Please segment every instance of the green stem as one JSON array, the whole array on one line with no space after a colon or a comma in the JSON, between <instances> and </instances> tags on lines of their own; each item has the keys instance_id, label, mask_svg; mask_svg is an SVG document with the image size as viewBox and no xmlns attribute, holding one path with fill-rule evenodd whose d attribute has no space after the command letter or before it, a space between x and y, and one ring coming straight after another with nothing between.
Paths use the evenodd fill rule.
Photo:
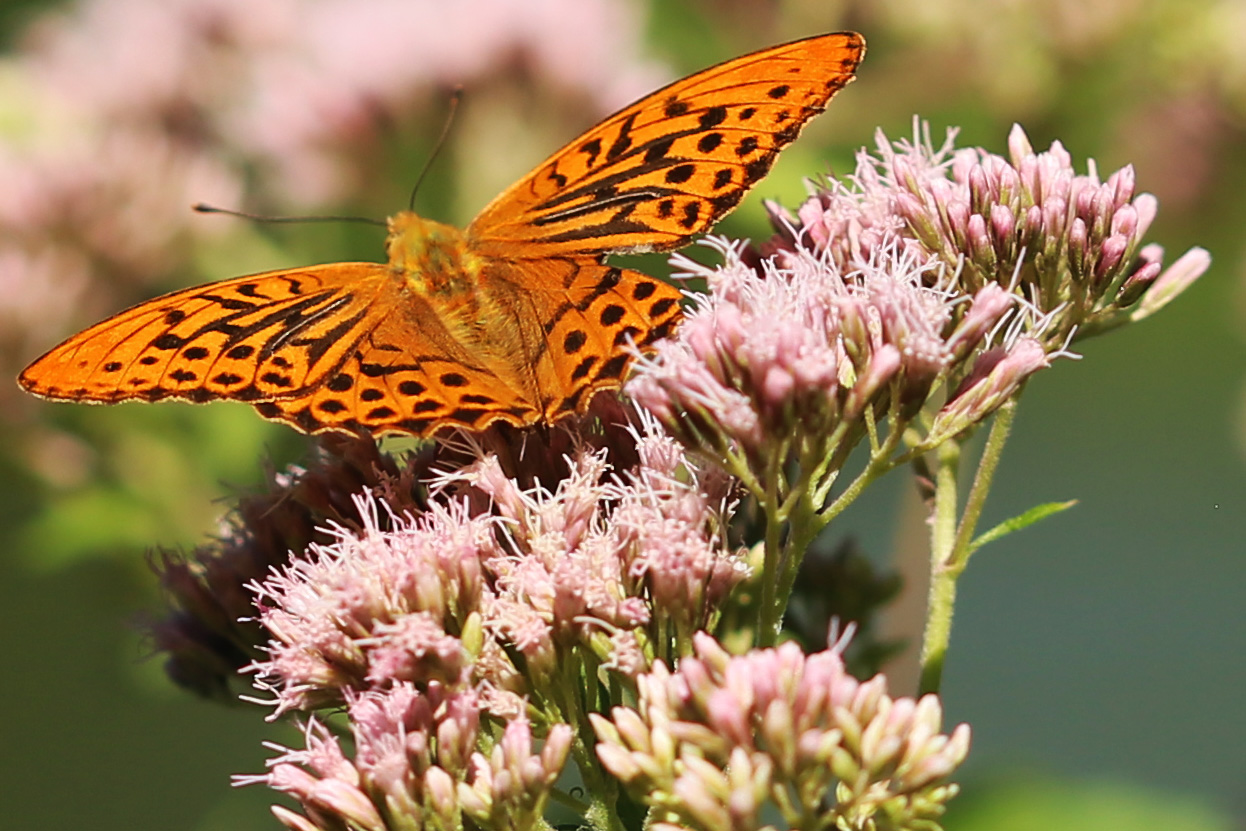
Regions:
<instances>
[{"instance_id":1,"label":"green stem","mask_svg":"<svg viewBox=\"0 0 1246 831\"><path fill-rule=\"evenodd\" d=\"M957 504L961 445L952 439L939 446L935 487L933 524L931 538L931 577L926 624L922 647L920 693L937 693L940 687L943 668L949 643L956 596L957 581L964 570L972 553L972 543L983 508L1015 418L1017 403L1015 398L1001 406L995 415L967 497L963 513L957 523Z\"/></svg>"},{"instance_id":2,"label":"green stem","mask_svg":"<svg viewBox=\"0 0 1246 831\"><path fill-rule=\"evenodd\" d=\"M952 549L949 553L947 566L955 570L957 576L964 569L972 552L971 546L986 498L991 486L1015 418L1018 402L1016 398L1012 398L999 408L994 417L969 494Z\"/></svg>"},{"instance_id":3,"label":"green stem","mask_svg":"<svg viewBox=\"0 0 1246 831\"><path fill-rule=\"evenodd\" d=\"M866 487L898 463L890 458L902 438L902 430L892 429L876 450L872 450L871 457L865 468L857 475L831 504L819 510L817 519L819 531L852 503ZM819 491L818 495L819 501L825 501L827 495Z\"/></svg>"},{"instance_id":4,"label":"green stem","mask_svg":"<svg viewBox=\"0 0 1246 831\"><path fill-rule=\"evenodd\" d=\"M777 587L783 554L783 529L786 517L779 504L777 480L780 474L776 471L768 480L766 492L761 502L765 524L764 553L761 584L761 595L757 618L756 645L761 648L773 646L777 641L780 618L776 615L777 597Z\"/></svg>"},{"instance_id":5,"label":"green stem","mask_svg":"<svg viewBox=\"0 0 1246 831\"><path fill-rule=\"evenodd\" d=\"M618 796L615 779L605 775L594 753L595 733L586 713L590 706L587 697L595 695L597 662L572 649L565 660L559 662L560 673L555 676L550 704L555 708L553 715L571 726L575 737L572 744L572 757L580 774L586 793L590 795L590 806L583 816L599 831L624 831L615 807Z\"/></svg>"},{"instance_id":6,"label":"green stem","mask_svg":"<svg viewBox=\"0 0 1246 831\"><path fill-rule=\"evenodd\" d=\"M931 577L926 622L921 655L919 694L937 693L940 687L943 667L950 636L956 592L956 573L947 567L956 535L956 523L959 467L961 448L957 440L948 440L938 447L934 507L931 536Z\"/></svg>"}]
</instances>

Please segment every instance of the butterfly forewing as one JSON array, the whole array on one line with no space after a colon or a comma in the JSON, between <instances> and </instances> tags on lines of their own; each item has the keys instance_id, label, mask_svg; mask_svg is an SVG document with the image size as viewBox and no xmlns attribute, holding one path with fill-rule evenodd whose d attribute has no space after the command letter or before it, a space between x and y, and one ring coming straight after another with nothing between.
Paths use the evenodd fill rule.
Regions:
<instances>
[{"instance_id":1,"label":"butterfly forewing","mask_svg":"<svg viewBox=\"0 0 1246 831\"><path fill-rule=\"evenodd\" d=\"M832 96L851 80L864 52L864 40L855 33L836 33L785 44L729 61L674 83L621 110L561 149L486 207L469 226L468 234L480 240L481 251L536 257L575 253L602 254L615 251L668 250L681 246L729 212L771 166L778 152L794 140L807 120L823 110Z\"/></svg>"},{"instance_id":2,"label":"butterfly forewing","mask_svg":"<svg viewBox=\"0 0 1246 831\"><path fill-rule=\"evenodd\" d=\"M387 267L371 263L344 263L260 274L175 292L131 308L66 340L29 366L18 379L26 390L48 398L111 403L131 399L154 401L169 398L202 401L219 399L254 400L292 394L321 382L385 312L376 296L392 277Z\"/></svg>"}]
</instances>

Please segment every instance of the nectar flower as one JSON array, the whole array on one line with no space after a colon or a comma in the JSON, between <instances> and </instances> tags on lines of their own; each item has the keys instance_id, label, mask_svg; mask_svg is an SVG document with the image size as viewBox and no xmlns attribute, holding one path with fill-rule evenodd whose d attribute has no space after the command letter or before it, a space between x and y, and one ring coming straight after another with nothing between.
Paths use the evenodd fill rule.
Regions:
<instances>
[{"instance_id":1,"label":"nectar flower","mask_svg":"<svg viewBox=\"0 0 1246 831\"><path fill-rule=\"evenodd\" d=\"M236 785L265 784L296 799L306 816L275 806L273 810L280 822L295 830L348 828L378 831L425 828L461 829L467 817L490 828L538 828L550 791L568 759L571 743L571 728L562 723L550 726L539 751L535 749L532 728L523 716L508 721L489 754L476 750L481 735L478 702L472 692L451 690L433 683L424 694L405 682L388 689L349 696L347 711L353 742L353 759L344 752L338 739L322 722L313 719L305 730L305 749L278 748L282 753L270 760L268 774L235 778Z\"/></svg>"},{"instance_id":2,"label":"nectar flower","mask_svg":"<svg viewBox=\"0 0 1246 831\"><path fill-rule=\"evenodd\" d=\"M1160 306L1159 298L1145 299L1152 285L1161 285L1164 304L1199 277L1210 263L1205 250L1192 249L1161 279L1161 248L1140 244L1159 207L1153 195L1137 192L1134 170L1129 165L1101 180L1092 160L1085 175L1075 172L1070 154L1057 140L1047 151L1035 152L1022 128L1015 124L1008 138L1008 158L977 148L954 149L954 129L940 148L934 149L925 126L915 128L915 140L891 142L879 131L874 155L860 151L855 173L844 182L830 182L801 207L796 221L778 207L770 208L780 235L763 250L787 251L803 240L845 267L861 267L879 247L898 246L921 262L938 261L959 272L960 289L969 295L992 283L1004 285L1032 304L1041 318L1057 310L1043 336L1048 349L1066 346L1071 332L1082 338L1145 316L1143 309Z\"/></svg>"},{"instance_id":3,"label":"nectar flower","mask_svg":"<svg viewBox=\"0 0 1246 831\"><path fill-rule=\"evenodd\" d=\"M599 742L596 750L604 766L636 797L655 810L654 818L665 828L753 829L762 827L762 812L777 811L791 827L916 827L939 816L958 787L945 781L969 752L969 727L962 724L949 734L940 733L942 714L937 697L891 699L881 675L863 684L845 673L839 647L807 656L793 643L733 657L706 633L695 636L695 652L672 671L663 663L637 678L639 698L635 708L615 707L609 717L591 716Z\"/></svg>"},{"instance_id":4,"label":"nectar flower","mask_svg":"<svg viewBox=\"0 0 1246 831\"><path fill-rule=\"evenodd\" d=\"M709 281L710 294L688 313L675 338L658 343L654 356L640 359L627 392L658 416L664 427L683 442L721 459L739 451L755 472L783 460L789 447L819 448L814 457L845 453L866 431L864 415L892 411L899 418L912 418L941 378L954 377L982 347L988 334L1012 309L1016 299L997 285L983 287L971 297L938 285L941 271L936 263L921 263L895 245L877 249L864 266L846 272L833 257L813 253L801 245L761 262L756 269L744 264L739 247L713 240L726 262L713 270L680 258L677 263Z\"/></svg>"}]
</instances>

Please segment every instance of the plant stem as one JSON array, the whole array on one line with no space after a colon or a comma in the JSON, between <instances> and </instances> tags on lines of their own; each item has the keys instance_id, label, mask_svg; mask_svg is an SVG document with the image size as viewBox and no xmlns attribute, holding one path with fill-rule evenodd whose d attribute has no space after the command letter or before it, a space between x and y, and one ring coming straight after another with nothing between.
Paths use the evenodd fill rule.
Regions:
<instances>
[{"instance_id":1,"label":"plant stem","mask_svg":"<svg viewBox=\"0 0 1246 831\"><path fill-rule=\"evenodd\" d=\"M756 646L762 648L773 646L777 641L779 626L781 618L777 613L777 587L783 552L783 532L787 517L781 515L776 476L769 477L767 490L761 502L765 525L764 553L761 596L757 619Z\"/></svg>"},{"instance_id":2,"label":"plant stem","mask_svg":"<svg viewBox=\"0 0 1246 831\"><path fill-rule=\"evenodd\" d=\"M938 449L938 467L936 475L934 516L931 538L931 576L926 623L921 658L920 694L937 693L941 684L942 672L949 643L958 581L972 553L972 543L982 510L1015 418L1017 403L1015 398L1001 406L995 415L959 523L956 519L961 444L954 440L945 441Z\"/></svg>"},{"instance_id":3,"label":"plant stem","mask_svg":"<svg viewBox=\"0 0 1246 831\"><path fill-rule=\"evenodd\" d=\"M999 408L994 417L969 494L952 549L949 553L947 567L955 569L957 576L964 569L973 550L971 546L982 510L1014 421L1018 402L1017 398L1012 398Z\"/></svg>"},{"instance_id":4,"label":"plant stem","mask_svg":"<svg viewBox=\"0 0 1246 831\"><path fill-rule=\"evenodd\" d=\"M956 523L959 467L961 448L959 441L949 440L939 446L936 472L934 510L931 535L931 577L926 622L921 655L921 667L919 694L937 693L940 687L943 666L949 641L955 602L957 574L947 568L956 534Z\"/></svg>"}]
</instances>

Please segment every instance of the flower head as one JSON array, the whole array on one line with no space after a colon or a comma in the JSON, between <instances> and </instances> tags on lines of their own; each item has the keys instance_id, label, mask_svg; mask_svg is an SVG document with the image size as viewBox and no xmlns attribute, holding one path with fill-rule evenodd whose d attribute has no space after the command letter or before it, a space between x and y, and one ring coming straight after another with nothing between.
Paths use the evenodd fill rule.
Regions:
<instances>
[{"instance_id":1,"label":"flower head","mask_svg":"<svg viewBox=\"0 0 1246 831\"><path fill-rule=\"evenodd\" d=\"M1137 318L1149 286L1159 278L1161 249L1140 244L1159 208L1153 195L1137 192L1134 170L1129 165L1101 180L1092 160L1087 174L1076 174L1070 154L1057 140L1047 151L1035 152L1020 125L1014 125L1008 139L1008 158L977 148L954 149L954 130L937 150L926 137L892 143L879 132L874 155L860 151L856 171L845 183L832 182L801 206L798 225L777 209L771 209L780 233L767 250L790 250L802 241L846 267L861 267L878 249L897 245L920 262L937 261L959 272L959 290L971 295L991 284L1003 285L1030 303L1041 317L1058 311L1042 337L1049 348L1064 347L1073 331L1083 337ZM1173 267L1164 303L1204 272L1209 261L1203 250L1194 248Z\"/></svg>"},{"instance_id":2,"label":"flower head","mask_svg":"<svg viewBox=\"0 0 1246 831\"><path fill-rule=\"evenodd\" d=\"M672 670L661 662L636 680L640 697L635 708L615 707L609 717L593 716L601 762L669 828L760 828L762 811L776 811L794 828L816 814L818 827L904 827L939 816L957 787L945 782L969 751L969 727L961 724L950 735L940 733L942 710L936 697L891 699L881 675L863 684L846 673L838 648L806 656L794 643L734 657L703 632L695 637L695 653Z\"/></svg>"},{"instance_id":3,"label":"flower head","mask_svg":"<svg viewBox=\"0 0 1246 831\"><path fill-rule=\"evenodd\" d=\"M761 262L757 269L744 264L739 247L719 244L727 262L714 270L678 261L709 281L710 293L687 316L675 338L659 343L654 356L641 360L627 391L684 443L722 458L738 450L756 470L787 455L782 447L825 446L827 453L842 453L866 432L865 416L894 410L898 417L909 419L926 401L938 381L954 376L983 346L992 329L1012 311L1016 300L998 285L984 286L970 297L956 292L934 261L919 262L896 245L879 248L863 266L847 272L832 256L816 254L800 245Z\"/></svg>"},{"instance_id":4,"label":"flower head","mask_svg":"<svg viewBox=\"0 0 1246 831\"><path fill-rule=\"evenodd\" d=\"M699 472L651 419L642 419L631 433L637 464L614 471L606 448L580 447L563 460L563 477L554 491L538 482L525 486L507 475L498 456L490 453L437 476L424 505L402 516L370 490L354 497L355 524L330 526L327 536L250 586L268 643L251 668L257 687L273 696L274 715L343 706L354 737L354 756L343 751L316 717L309 722L306 749L279 755L266 776L247 778L292 794L304 813L277 812L290 827L404 827L410 821L460 827L466 819L490 827L533 827L574 743L566 715L578 699L564 699L567 667L584 667L585 674L609 673L625 685L701 627L712 625L721 603L747 572L724 538L732 507L729 479Z\"/></svg>"}]
</instances>

